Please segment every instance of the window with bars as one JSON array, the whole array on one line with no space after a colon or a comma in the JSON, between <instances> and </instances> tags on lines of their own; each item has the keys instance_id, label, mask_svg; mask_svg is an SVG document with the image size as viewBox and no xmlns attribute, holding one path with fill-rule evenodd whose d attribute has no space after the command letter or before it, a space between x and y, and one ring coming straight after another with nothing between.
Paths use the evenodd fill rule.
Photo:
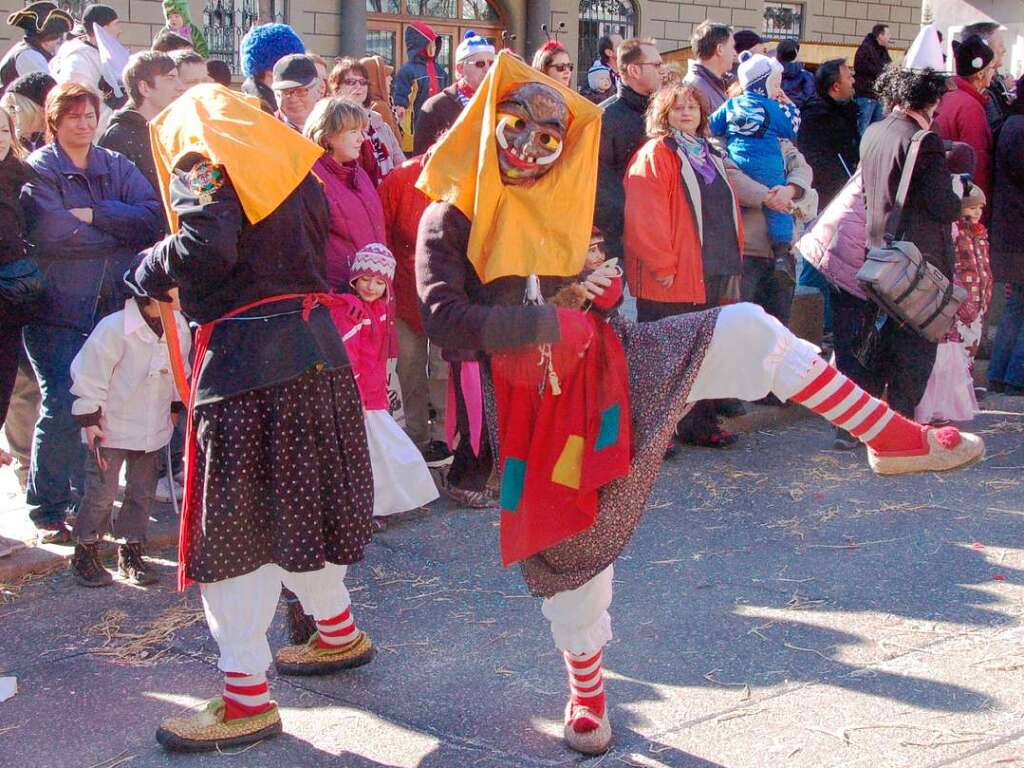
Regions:
<instances>
[{"instance_id":1,"label":"window with bars","mask_svg":"<svg viewBox=\"0 0 1024 768\"><path fill-rule=\"evenodd\" d=\"M802 36L804 16L804 7L802 3L777 2L766 2L763 14L764 21L763 34L768 38L777 40L788 39L800 40Z\"/></svg>"},{"instance_id":2,"label":"window with bars","mask_svg":"<svg viewBox=\"0 0 1024 768\"><path fill-rule=\"evenodd\" d=\"M234 0L205 0L203 11L203 29L209 46L210 58L224 60L229 66L233 74L240 75L241 71L239 52L242 38L255 24L273 22L286 23L285 0Z\"/></svg>"},{"instance_id":3,"label":"window with bars","mask_svg":"<svg viewBox=\"0 0 1024 768\"><path fill-rule=\"evenodd\" d=\"M586 84L586 74L593 61L598 58L598 44L601 37L616 34L626 39L636 36L638 18L636 8L632 0L581 0L579 7L579 48L577 69L581 84Z\"/></svg>"},{"instance_id":4,"label":"window with bars","mask_svg":"<svg viewBox=\"0 0 1024 768\"><path fill-rule=\"evenodd\" d=\"M396 41L397 33L390 30L369 30L367 33L367 40L366 47L368 56L372 56L376 55L382 57L388 65L394 66L396 62Z\"/></svg>"},{"instance_id":5,"label":"window with bars","mask_svg":"<svg viewBox=\"0 0 1024 768\"><path fill-rule=\"evenodd\" d=\"M366 9L369 14L403 15L422 17L487 21L500 21L498 11L487 0L366 0Z\"/></svg>"}]
</instances>

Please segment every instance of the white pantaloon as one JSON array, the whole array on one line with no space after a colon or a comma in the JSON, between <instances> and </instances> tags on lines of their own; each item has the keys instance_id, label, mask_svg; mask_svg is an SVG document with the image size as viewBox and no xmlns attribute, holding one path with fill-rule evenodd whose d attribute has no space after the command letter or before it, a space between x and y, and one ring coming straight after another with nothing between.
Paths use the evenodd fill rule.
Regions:
<instances>
[{"instance_id":1,"label":"white pantaloon","mask_svg":"<svg viewBox=\"0 0 1024 768\"><path fill-rule=\"evenodd\" d=\"M781 400L785 401L804 388L809 380L824 365L816 346L798 338L760 307L749 303L725 306L720 310L711 341L688 397L688 402L722 398L736 398L752 402L773 393ZM577 589L558 593L543 601L542 612L549 621L556 648L576 654L595 653L612 638L610 617L608 611L611 602L613 568L610 566Z\"/></svg>"},{"instance_id":2,"label":"white pantaloon","mask_svg":"<svg viewBox=\"0 0 1024 768\"><path fill-rule=\"evenodd\" d=\"M328 563L323 569L300 573L289 572L274 564L268 564L250 573L216 582L200 584L205 615L212 635L219 647L220 655L218 666L223 672L234 672L252 675L265 673L273 659L266 634L274 617L283 585L296 594L306 612L319 621L340 615L350 606L351 600L344 581L348 566Z\"/></svg>"}]
</instances>

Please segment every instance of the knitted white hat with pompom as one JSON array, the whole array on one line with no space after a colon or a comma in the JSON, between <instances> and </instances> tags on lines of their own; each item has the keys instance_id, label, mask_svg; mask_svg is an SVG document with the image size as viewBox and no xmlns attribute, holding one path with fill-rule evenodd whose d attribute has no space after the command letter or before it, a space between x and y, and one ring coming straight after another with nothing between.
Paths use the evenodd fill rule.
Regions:
<instances>
[{"instance_id":1,"label":"knitted white hat with pompom","mask_svg":"<svg viewBox=\"0 0 1024 768\"><path fill-rule=\"evenodd\" d=\"M769 77L776 72L780 74L784 71L782 66L776 59L748 51L744 51L740 56L740 62L737 72L739 82L744 91L752 90L763 91Z\"/></svg>"}]
</instances>

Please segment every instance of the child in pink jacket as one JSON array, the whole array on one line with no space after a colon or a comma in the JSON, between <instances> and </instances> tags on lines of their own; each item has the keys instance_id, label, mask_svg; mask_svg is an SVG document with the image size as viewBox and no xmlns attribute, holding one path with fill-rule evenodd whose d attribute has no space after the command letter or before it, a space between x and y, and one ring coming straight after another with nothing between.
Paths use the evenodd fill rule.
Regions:
<instances>
[{"instance_id":1,"label":"child in pink jacket","mask_svg":"<svg viewBox=\"0 0 1024 768\"><path fill-rule=\"evenodd\" d=\"M387 382L388 360L391 355L394 318L394 300L393 281L396 262L390 251L381 243L370 243L357 252L351 266L350 279L354 294L341 297L346 304L332 309L332 317L345 345L364 407L366 431L374 481L374 517L382 517L420 507L437 498L439 494L422 455L390 414Z\"/></svg>"}]
</instances>

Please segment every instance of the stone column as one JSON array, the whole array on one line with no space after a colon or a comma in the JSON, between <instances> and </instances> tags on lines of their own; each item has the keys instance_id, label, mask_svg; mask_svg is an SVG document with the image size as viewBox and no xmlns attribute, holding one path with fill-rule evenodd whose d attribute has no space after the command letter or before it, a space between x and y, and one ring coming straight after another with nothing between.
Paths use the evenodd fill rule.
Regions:
<instances>
[{"instance_id":1,"label":"stone column","mask_svg":"<svg viewBox=\"0 0 1024 768\"><path fill-rule=\"evenodd\" d=\"M525 53L526 61L530 61L534 53L547 39L541 28L544 24L551 25L550 0L527 0L526 7Z\"/></svg>"},{"instance_id":2,"label":"stone column","mask_svg":"<svg viewBox=\"0 0 1024 768\"><path fill-rule=\"evenodd\" d=\"M367 20L365 0L347 0L340 4L340 55L360 57L366 54Z\"/></svg>"}]
</instances>

